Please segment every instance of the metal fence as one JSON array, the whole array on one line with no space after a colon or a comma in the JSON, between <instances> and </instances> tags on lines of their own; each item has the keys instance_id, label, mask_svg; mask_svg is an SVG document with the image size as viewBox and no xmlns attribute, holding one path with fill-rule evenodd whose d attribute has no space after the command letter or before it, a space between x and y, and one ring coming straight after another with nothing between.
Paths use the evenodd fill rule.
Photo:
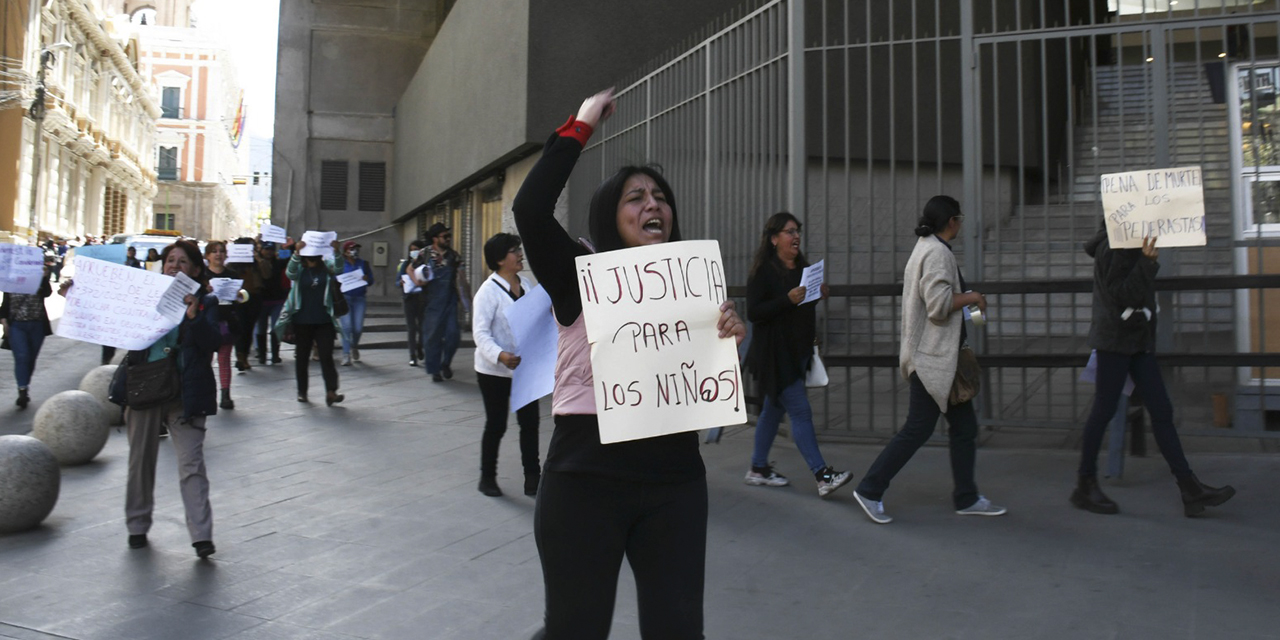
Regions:
<instances>
[{"instance_id":1,"label":"metal fence","mask_svg":"<svg viewBox=\"0 0 1280 640\"><path fill-rule=\"evenodd\" d=\"M825 258L835 295L819 311L832 385L812 398L825 435L893 434L905 416L906 388L897 371L901 272L916 240L911 231L924 202L937 193L957 196L966 212L965 233L956 247L968 281L989 294L991 322L972 334L989 372L980 412L987 426L1078 428L1089 409L1093 387L1078 380L1088 354L1092 261L1081 249L1100 222L1099 175L1155 167L1199 166L1203 169L1208 246L1161 252L1159 345L1179 424L1190 431L1235 422L1229 433L1257 434L1280 427L1276 337L1280 323L1267 315L1280 301L1280 149L1273 142L1280 69L1280 7L1275 1L1228 3L1210 0L774 0L746 10L631 83L620 93L619 110L587 149L571 191L571 211L584 212L594 184L622 164L658 162L672 183L687 234L720 240L732 283L745 285L748 261L765 218L789 208L804 220L805 250L812 258Z\"/></svg>"}]
</instances>

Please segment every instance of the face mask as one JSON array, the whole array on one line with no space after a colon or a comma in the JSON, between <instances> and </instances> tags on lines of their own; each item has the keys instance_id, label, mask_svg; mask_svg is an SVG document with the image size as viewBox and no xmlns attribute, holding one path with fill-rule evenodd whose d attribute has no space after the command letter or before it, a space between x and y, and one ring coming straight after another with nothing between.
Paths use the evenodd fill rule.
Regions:
<instances>
[{"instance_id":1,"label":"face mask","mask_svg":"<svg viewBox=\"0 0 1280 640\"><path fill-rule=\"evenodd\" d=\"M354 249L350 251L350 256L353 258L358 258L359 254L359 250Z\"/></svg>"},{"instance_id":2,"label":"face mask","mask_svg":"<svg viewBox=\"0 0 1280 640\"><path fill-rule=\"evenodd\" d=\"M417 259L421 253L421 250L412 250L409 253L410 260Z\"/></svg>"}]
</instances>

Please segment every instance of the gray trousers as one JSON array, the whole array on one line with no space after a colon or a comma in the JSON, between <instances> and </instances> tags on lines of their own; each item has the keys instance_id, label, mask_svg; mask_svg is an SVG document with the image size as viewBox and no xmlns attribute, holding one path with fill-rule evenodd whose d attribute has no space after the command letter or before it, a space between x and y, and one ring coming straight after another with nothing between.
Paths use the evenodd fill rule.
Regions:
<instances>
[{"instance_id":1,"label":"gray trousers","mask_svg":"<svg viewBox=\"0 0 1280 640\"><path fill-rule=\"evenodd\" d=\"M151 526L154 503L154 487L161 426L166 424L177 455L180 489L185 509L187 526L192 542L212 540L212 514L209 498L209 485L203 455L206 416L183 419L181 402L177 401L164 406L138 410L128 408L125 412L129 446L128 478L125 511L128 532L132 535L147 533Z\"/></svg>"}]
</instances>

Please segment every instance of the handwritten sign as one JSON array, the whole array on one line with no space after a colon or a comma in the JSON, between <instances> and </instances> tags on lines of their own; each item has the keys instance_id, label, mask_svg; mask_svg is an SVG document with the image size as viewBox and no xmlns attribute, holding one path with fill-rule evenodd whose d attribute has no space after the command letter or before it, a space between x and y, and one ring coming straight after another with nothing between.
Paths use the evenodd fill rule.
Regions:
<instances>
[{"instance_id":1,"label":"handwritten sign","mask_svg":"<svg viewBox=\"0 0 1280 640\"><path fill-rule=\"evenodd\" d=\"M226 245L227 255L226 263L254 263L254 245L250 244L238 244L232 243Z\"/></svg>"},{"instance_id":2,"label":"handwritten sign","mask_svg":"<svg viewBox=\"0 0 1280 640\"><path fill-rule=\"evenodd\" d=\"M221 302L232 302L236 301L239 292L243 285L243 279L221 278L211 278L209 282L215 296Z\"/></svg>"},{"instance_id":3,"label":"handwritten sign","mask_svg":"<svg viewBox=\"0 0 1280 640\"><path fill-rule=\"evenodd\" d=\"M803 269L802 275L801 285L806 287L805 297L800 304L804 304L821 299L821 287L824 282L825 274L825 260L821 260Z\"/></svg>"},{"instance_id":4,"label":"handwritten sign","mask_svg":"<svg viewBox=\"0 0 1280 640\"><path fill-rule=\"evenodd\" d=\"M357 270L339 274L335 277L340 284L340 291L344 293L355 289L367 286L367 282L363 281L364 275L363 270Z\"/></svg>"},{"instance_id":5,"label":"handwritten sign","mask_svg":"<svg viewBox=\"0 0 1280 640\"><path fill-rule=\"evenodd\" d=\"M132 350L147 348L176 325L156 311L157 303L173 282L174 278L144 270L77 255L73 263L76 273L75 282L68 292L64 314L57 327L56 334L63 337L103 345Z\"/></svg>"},{"instance_id":6,"label":"handwritten sign","mask_svg":"<svg viewBox=\"0 0 1280 640\"><path fill-rule=\"evenodd\" d=\"M45 279L43 257L43 251L38 247L8 244L0 244L0 291L23 294L35 294Z\"/></svg>"},{"instance_id":7,"label":"handwritten sign","mask_svg":"<svg viewBox=\"0 0 1280 640\"><path fill-rule=\"evenodd\" d=\"M530 290L506 309L505 314L516 343L516 353L522 360L513 372L510 399L510 411L515 411L554 391L554 371L557 357L559 332L553 315L550 297L539 284Z\"/></svg>"},{"instance_id":8,"label":"handwritten sign","mask_svg":"<svg viewBox=\"0 0 1280 640\"><path fill-rule=\"evenodd\" d=\"M320 256L327 259L333 256L333 251L332 242L336 240L337 234L335 232L306 231L301 240L307 245L298 253L302 256Z\"/></svg>"},{"instance_id":9,"label":"handwritten sign","mask_svg":"<svg viewBox=\"0 0 1280 640\"><path fill-rule=\"evenodd\" d=\"M592 345L592 367L596 405L602 443L620 442L746 422L746 417L736 345L732 338L720 339L716 328L727 293L723 264L717 241L685 241L582 256L576 259L587 336Z\"/></svg>"},{"instance_id":10,"label":"handwritten sign","mask_svg":"<svg viewBox=\"0 0 1280 640\"><path fill-rule=\"evenodd\" d=\"M260 234L262 242L273 242L283 244L287 242L287 236L285 228L268 223L263 223L260 228Z\"/></svg>"},{"instance_id":11,"label":"handwritten sign","mask_svg":"<svg viewBox=\"0 0 1280 640\"><path fill-rule=\"evenodd\" d=\"M1101 176L1101 194L1109 242L1111 248L1140 248L1145 237L1155 237L1159 247L1202 246L1206 245L1204 200L1201 167L1189 167L1145 170L1125 173L1107 174Z\"/></svg>"}]
</instances>

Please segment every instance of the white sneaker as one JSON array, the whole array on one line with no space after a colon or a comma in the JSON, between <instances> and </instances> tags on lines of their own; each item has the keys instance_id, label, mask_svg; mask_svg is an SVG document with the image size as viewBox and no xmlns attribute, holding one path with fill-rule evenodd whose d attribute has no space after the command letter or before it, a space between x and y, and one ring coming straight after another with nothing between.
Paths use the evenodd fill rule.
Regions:
<instances>
[{"instance_id":1,"label":"white sneaker","mask_svg":"<svg viewBox=\"0 0 1280 640\"><path fill-rule=\"evenodd\" d=\"M964 509L957 510L956 514L961 515L999 516L1008 513L1006 508L994 505L984 496L980 495L977 501L972 505Z\"/></svg>"},{"instance_id":2,"label":"white sneaker","mask_svg":"<svg viewBox=\"0 0 1280 640\"><path fill-rule=\"evenodd\" d=\"M789 480L784 476L776 472L771 465L761 468L751 467L745 477L744 482L749 485L758 486L768 486L777 487L789 485Z\"/></svg>"},{"instance_id":3,"label":"white sneaker","mask_svg":"<svg viewBox=\"0 0 1280 640\"><path fill-rule=\"evenodd\" d=\"M815 474L819 496L824 498L832 493L841 486L847 483L851 476L851 472L847 471L843 472L837 472L832 467L827 466Z\"/></svg>"},{"instance_id":4,"label":"white sneaker","mask_svg":"<svg viewBox=\"0 0 1280 640\"><path fill-rule=\"evenodd\" d=\"M345 355L343 361L341 362L341 366L352 366L352 358L350 354Z\"/></svg>"},{"instance_id":5,"label":"white sneaker","mask_svg":"<svg viewBox=\"0 0 1280 640\"><path fill-rule=\"evenodd\" d=\"M870 519L877 524L887 524L892 522L892 518L885 513L882 501L871 500L862 496L855 490L853 495L858 503Z\"/></svg>"}]
</instances>

